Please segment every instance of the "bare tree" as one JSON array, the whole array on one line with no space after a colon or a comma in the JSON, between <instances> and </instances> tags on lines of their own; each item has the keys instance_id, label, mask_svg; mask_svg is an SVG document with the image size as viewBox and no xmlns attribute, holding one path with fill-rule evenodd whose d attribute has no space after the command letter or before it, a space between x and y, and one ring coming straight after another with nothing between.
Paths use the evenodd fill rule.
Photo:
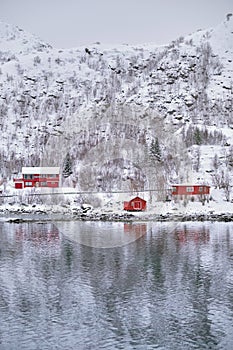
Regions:
<instances>
[{"instance_id":1,"label":"bare tree","mask_svg":"<svg viewBox=\"0 0 233 350\"><path fill-rule=\"evenodd\" d=\"M224 173L223 174L221 186L224 190L224 192L226 200L227 201L229 202L230 200L231 187L230 182L230 177L228 172Z\"/></svg>"},{"instance_id":2,"label":"bare tree","mask_svg":"<svg viewBox=\"0 0 233 350\"><path fill-rule=\"evenodd\" d=\"M213 160L212 164L215 170L217 170L220 164L219 159L217 154L215 154Z\"/></svg>"},{"instance_id":3,"label":"bare tree","mask_svg":"<svg viewBox=\"0 0 233 350\"><path fill-rule=\"evenodd\" d=\"M194 169L197 173L198 172L200 168L200 164L201 154L199 146L196 150L195 154L195 158Z\"/></svg>"}]
</instances>

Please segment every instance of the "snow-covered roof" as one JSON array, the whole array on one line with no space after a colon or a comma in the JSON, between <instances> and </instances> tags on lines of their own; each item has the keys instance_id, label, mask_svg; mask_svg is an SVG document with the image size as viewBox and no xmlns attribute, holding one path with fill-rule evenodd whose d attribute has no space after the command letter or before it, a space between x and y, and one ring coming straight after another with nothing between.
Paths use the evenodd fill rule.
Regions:
<instances>
[{"instance_id":1,"label":"snow-covered roof","mask_svg":"<svg viewBox=\"0 0 233 350\"><path fill-rule=\"evenodd\" d=\"M60 170L60 168L58 167L22 167L22 174L59 174Z\"/></svg>"}]
</instances>

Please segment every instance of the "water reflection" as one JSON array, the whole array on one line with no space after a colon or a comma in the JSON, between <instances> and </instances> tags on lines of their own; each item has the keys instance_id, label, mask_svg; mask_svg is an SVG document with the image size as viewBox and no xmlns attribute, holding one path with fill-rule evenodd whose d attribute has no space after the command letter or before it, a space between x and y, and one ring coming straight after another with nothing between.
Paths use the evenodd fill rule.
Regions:
<instances>
[{"instance_id":1,"label":"water reflection","mask_svg":"<svg viewBox=\"0 0 233 350\"><path fill-rule=\"evenodd\" d=\"M71 223L62 221L63 222L56 222L56 226L58 227L60 232L62 232L64 236L73 241L86 246L98 248L107 248L120 247L128 244L135 241L141 237L146 234L147 229L147 225L144 223L139 223L131 224L133 223L113 222L96 222L93 226L93 222L83 222L75 221Z\"/></svg>"},{"instance_id":2,"label":"water reflection","mask_svg":"<svg viewBox=\"0 0 233 350\"><path fill-rule=\"evenodd\" d=\"M180 224L173 233L167 230L167 224L149 223L113 225L89 223L94 233L101 227L115 234L116 226L123 233L129 235L138 235L139 239L131 241L126 246L102 249L87 246L68 239L52 225L30 224L0 224L0 349L8 349L167 349L214 349L231 350L233 346L233 228L231 224Z\"/></svg>"},{"instance_id":3,"label":"water reflection","mask_svg":"<svg viewBox=\"0 0 233 350\"><path fill-rule=\"evenodd\" d=\"M17 225L16 232L16 240L31 241L32 241L39 244L43 242L49 243L53 244L59 241L59 231L57 227L53 224L46 224L42 223L40 224L31 224L25 225L27 224L21 224Z\"/></svg>"},{"instance_id":4,"label":"water reflection","mask_svg":"<svg viewBox=\"0 0 233 350\"><path fill-rule=\"evenodd\" d=\"M210 238L209 233L209 228L204 225L200 226L201 227L194 225L191 224L187 225L181 225L183 226L177 225L177 226L174 231L174 234L179 243L187 243L191 241L198 243L203 242L201 243L206 243L208 242Z\"/></svg>"},{"instance_id":5,"label":"water reflection","mask_svg":"<svg viewBox=\"0 0 233 350\"><path fill-rule=\"evenodd\" d=\"M135 223L129 222L131 223L124 223L124 233L126 234L130 234L134 236L134 238L138 239L139 238L143 236L147 233L147 224L145 223Z\"/></svg>"}]
</instances>

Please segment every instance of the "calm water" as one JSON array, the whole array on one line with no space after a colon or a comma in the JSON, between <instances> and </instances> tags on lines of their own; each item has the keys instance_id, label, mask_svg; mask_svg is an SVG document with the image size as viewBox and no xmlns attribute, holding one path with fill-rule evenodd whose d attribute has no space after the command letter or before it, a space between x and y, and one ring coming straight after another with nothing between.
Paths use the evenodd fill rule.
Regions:
<instances>
[{"instance_id":1,"label":"calm water","mask_svg":"<svg viewBox=\"0 0 233 350\"><path fill-rule=\"evenodd\" d=\"M75 238L72 223L66 223L62 230L51 224L16 224L0 222L0 350L19 349L39 350L50 349L157 349L169 350L212 349L233 350L233 224L215 223L184 223L172 228L169 224L147 223L136 224L112 223L79 223L79 239ZM85 241L80 240L82 232L92 233L96 237L107 231L110 238L118 233L132 238L124 244L111 248L94 248L89 240Z\"/></svg>"}]
</instances>

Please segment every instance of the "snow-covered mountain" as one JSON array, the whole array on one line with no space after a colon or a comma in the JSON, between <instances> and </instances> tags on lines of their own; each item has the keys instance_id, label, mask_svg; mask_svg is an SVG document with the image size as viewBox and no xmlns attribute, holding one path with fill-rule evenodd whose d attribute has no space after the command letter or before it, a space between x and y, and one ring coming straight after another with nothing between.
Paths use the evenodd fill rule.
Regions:
<instances>
[{"instance_id":1,"label":"snow-covered mountain","mask_svg":"<svg viewBox=\"0 0 233 350\"><path fill-rule=\"evenodd\" d=\"M52 47L49 45L44 43L43 41L31 34L26 32L22 29L16 26L11 25L5 23L0 20L0 46L1 58L3 59L4 54L6 55L5 57L9 59L14 55L18 55L40 52L50 49ZM9 54L10 56L6 56Z\"/></svg>"},{"instance_id":2,"label":"snow-covered mountain","mask_svg":"<svg viewBox=\"0 0 233 350\"><path fill-rule=\"evenodd\" d=\"M161 46L152 45L107 47L98 43L85 47L58 50L20 29L11 25L0 22L0 121L1 133L0 156L0 175L10 180L14 175L19 173L22 166L55 165L64 168L68 161L72 174L65 174L64 182L69 185L84 190L104 190L115 189L122 190L152 188L158 189L158 197L163 197L168 183L198 181L223 186L232 173L233 157L232 85L233 79L233 17L229 14L224 21L215 28L199 31L186 37L181 37L167 45Z\"/></svg>"}]
</instances>

